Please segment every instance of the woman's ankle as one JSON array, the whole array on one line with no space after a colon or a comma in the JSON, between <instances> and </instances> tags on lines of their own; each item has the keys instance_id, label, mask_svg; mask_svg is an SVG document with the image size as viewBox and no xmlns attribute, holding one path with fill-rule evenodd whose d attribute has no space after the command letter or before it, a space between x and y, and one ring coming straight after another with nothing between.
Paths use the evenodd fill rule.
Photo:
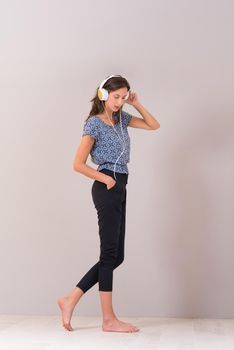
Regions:
<instances>
[{"instance_id":1,"label":"woman's ankle","mask_svg":"<svg viewBox=\"0 0 234 350\"><path fill-rule=\"evenodd\" d=\"M105 323L113 321L117 319L117 316L115 314L111 314L109 315L104 315L103 318L103 323Z\"/></svg>"},{"instance_id":2,"label":"woman's ankle","mask_svg":"<svg viewBox=\"0 0 234 350\"><path fill-rule=\"evenodd\" d=\"M71 291L67 296L70 300L78 300L82 297L84 293L80 288L77 287Z\"/></svg>"}]
</instances>

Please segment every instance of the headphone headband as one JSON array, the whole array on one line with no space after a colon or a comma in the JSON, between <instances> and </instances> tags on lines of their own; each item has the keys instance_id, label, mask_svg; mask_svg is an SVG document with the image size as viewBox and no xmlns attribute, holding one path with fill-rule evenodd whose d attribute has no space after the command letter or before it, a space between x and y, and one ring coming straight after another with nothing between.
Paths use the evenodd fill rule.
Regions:
<instances>
[{"instance_id":1,"label":"headphone headband","mask_svg":"<svg viewBox=\"0 0 234 350\"><path fill-rule=\"evenodd\" d=\"M108 76L105 80L103 80L99 87L101 89L107 80L108 80L113 77L120 77L120 75L112 75Z\"/></svg>"}]
</instances>

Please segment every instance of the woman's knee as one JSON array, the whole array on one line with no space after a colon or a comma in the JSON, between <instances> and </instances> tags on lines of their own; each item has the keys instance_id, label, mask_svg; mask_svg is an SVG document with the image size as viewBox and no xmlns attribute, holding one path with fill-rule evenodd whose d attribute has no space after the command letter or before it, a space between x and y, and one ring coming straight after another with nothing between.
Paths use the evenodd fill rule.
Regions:
<instances>
[{"instance_id":1,"label":"woman's knee","mask_svg":"<svg viewBox=\"0 0 234 350\"><path fill-rule=\"evenodd\" d=\"M118 254L117 249L112 249L112 250L105 251L107 250L102 250L100 256L99 260L101 264L106 265L113 266L115 265L118 258Z\"/></svg>"},{"instance_id":2,"label":"woman's knee","mask_svg":"<svg viewBox=\"0 0 234 350\"><path fill-rule=\"evenodd\" d=\"M124 256L123 255L121 256L116 259L115 268L119 266L119 265L123 263L124 259Z\"/></svg>"}]
</instances>

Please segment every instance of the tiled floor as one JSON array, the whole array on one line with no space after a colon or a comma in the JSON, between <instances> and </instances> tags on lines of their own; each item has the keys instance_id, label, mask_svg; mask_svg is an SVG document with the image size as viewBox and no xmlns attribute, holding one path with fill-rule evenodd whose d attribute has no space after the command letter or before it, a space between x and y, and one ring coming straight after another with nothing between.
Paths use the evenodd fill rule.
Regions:
<instances>
[{"instance_id":1,"label":"tiled floor","mask_svg":"<svg viewBox=\"0 0 234 350\"><path fill-rule=\"evenodd\" d=\"M83 317L73 316L72 320L72 324L74 331L70 332L65 330L61 324L61 320L59 316L34 316L0 315L0 350L68 350L72 349L93 350L124 350L147 350L149 349L168 350L234 350L234 319L194 319L172 318L120 318L121 320L133 323L139 327L140 331L136 333L103 332L101 328L101 317Z\"/></svg>"}]
</instances>

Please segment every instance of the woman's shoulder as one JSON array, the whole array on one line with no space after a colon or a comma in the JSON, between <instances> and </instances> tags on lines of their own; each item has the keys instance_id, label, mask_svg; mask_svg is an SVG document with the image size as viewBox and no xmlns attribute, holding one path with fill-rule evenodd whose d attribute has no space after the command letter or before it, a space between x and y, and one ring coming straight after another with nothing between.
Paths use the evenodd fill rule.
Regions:
<instances>
[{"instance_id":1,"label":"woman's shoulder","mask_svg":"<svg viewBox=\"0 0 234 350\"><path fill-rule=\"evenodd\" d=\"M83 131L83 135L89 134L90 135L97 140L98 139L99 131L97 125L96 118L95 120L94 116L89 116L84 122Z\"/></svg>"},{"instance_id":2,"label":"woman's shoulder","mask_svg":"<svg viewBox=\"0 0 234 350\"><path fill-rule=\"evenodd\" d=\"M96 117L96 115L92 115L88 116L85 120L86 121L90 120L94 120Z\"/></svg>"},{"instance_id":3,"label":"woman's shoulder","mask_svg":"<svg viewBox=\"0 0 234 350\"><path fill-rule=\"evenodd\" d=\"M86 124L95 125L97 122L97 116L95 115L91 115L87 117L84 122Z\"/></svg>"}]
</instances>

